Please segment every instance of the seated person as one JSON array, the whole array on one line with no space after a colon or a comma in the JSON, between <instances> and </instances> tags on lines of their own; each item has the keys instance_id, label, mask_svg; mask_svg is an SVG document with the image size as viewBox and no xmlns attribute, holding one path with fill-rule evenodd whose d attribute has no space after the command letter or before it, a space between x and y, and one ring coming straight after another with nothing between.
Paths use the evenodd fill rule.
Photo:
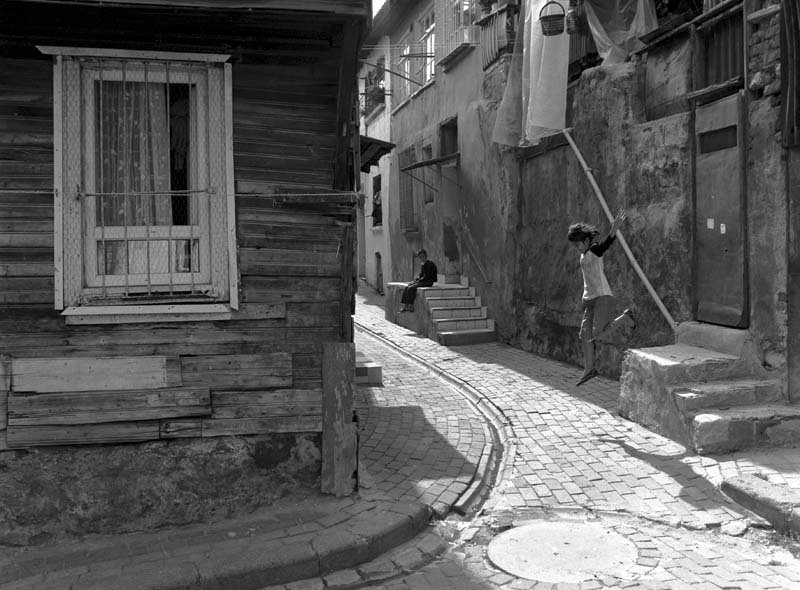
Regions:
<instances>
[{"instance_id":1,"label":"seated person","mask_svg":"<svg viewBox=\"0 0 800 590\"><path fill-rule=\"evenodd\" d=\"M431 286L437 281L438 275L438 270L435 264L428 259L426 250L422 249L415 255L422 261L421 270L419 276L406 286L401 297L401 303L404 305L400 312L410 311L414 311L414 302L416 295L417 288Z\"/></svg>"}]
</instances>

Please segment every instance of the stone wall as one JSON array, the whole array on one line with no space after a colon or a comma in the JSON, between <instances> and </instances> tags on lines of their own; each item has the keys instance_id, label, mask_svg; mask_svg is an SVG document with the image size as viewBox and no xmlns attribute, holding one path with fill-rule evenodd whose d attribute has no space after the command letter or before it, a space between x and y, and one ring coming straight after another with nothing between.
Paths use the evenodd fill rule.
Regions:
<instances>
[{"instance_id":1,"label":"stone wall","mask_svg":"<svg viewBox=\"0 0 800 590\"><path fill-rule=\"evenodd\" d=\"M156 530L162 527L216 521L246 514L258 508L268 506L286 496L300 498L319 493L320 435L275 434L249 437L228 437L216 439L160 441L138 444L99 446L81 446L0 452L0 546L39 545L87 535Z\"/></svg>"},{"instance_id":2,"label":"stone wall","mask_svg":"<svg viewBox=\"0 0 800 590\"><path fill-rule=\"evenodd\" d=\"M644 100L644 66L638 62L585 70L574 91L571 105L573 134L613 213L624 208L629 218L621 230L638 262L676 321L690 319L691 183L689 116L683 113L646 122ZM574 221L594 223L605 233L609 225L593 190L571 148L562 145L523 162L518 257L518 342L523 348L577 364L582 363L578 333L581 315L582 279L577 255L566 239L567 226ZM639 321L639 329L627 346L645 346L672 343L672 331L635 272L618 242L604 257L606 272L621 309L632 306ZM598 365L603 374L618 375L622 347L598 346Z\"/></svg>"},{"instance_id":3,"label":"stone wall","mask_svg":"<svg viewBox=\"0 0 800 590\"><path fill-rule=\"evenodd\" d=\"M767 369L784 370L786 363L787 313L787 266L786 233L786 162L781 144L780 123L781 91L780 68L780 17L776 16L750 24L748 78L747 178L749 246L750 329L759 344L762 362ZM760 8L780 3L776 0L762 0Z\"/></svg>"}]
</instances>

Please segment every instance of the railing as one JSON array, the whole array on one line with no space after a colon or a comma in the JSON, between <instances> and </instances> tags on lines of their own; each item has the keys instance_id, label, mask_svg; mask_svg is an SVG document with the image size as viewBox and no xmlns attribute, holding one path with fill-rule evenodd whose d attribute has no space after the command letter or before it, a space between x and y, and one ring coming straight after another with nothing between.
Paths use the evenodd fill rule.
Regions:
<instances>
[{"instance_id":1,"label":"railing","mask_svg":"<svg viewBox=\"0 0 800 590\"><path fill-rule=\"evenodd\" d=\"M518 10L516 4L507 3L477 20L475 24L480 27L480 43L483 69L486 69L499 59L502 54L512 52L517 30Z\"/></svg>"}]
</instances>

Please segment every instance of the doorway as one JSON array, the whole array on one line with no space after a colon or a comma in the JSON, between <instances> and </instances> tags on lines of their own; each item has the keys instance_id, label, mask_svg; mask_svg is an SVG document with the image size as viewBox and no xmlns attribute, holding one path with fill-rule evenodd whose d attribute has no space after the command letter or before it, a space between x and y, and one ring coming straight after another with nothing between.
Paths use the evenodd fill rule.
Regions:
<instances>
[{"instance_id":1,"label":"doorway","mask_svg":"<svg viewBox=\"0 0 800 590\"><path fill-rule=\"evenodd\" d=\"M698 321L736 328L747 328L749 320L746 255L747 251L743 95L740 93L697 108L695 115L695 239L694 257L695 297L694 305L695 317Z\"/></svg>"}]
</instances>

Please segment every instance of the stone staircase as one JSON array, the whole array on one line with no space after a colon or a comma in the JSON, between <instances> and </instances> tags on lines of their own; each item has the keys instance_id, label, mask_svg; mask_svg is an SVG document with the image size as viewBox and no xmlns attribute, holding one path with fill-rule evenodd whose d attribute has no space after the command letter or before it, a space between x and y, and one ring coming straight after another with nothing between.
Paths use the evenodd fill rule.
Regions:
<instances>
[{"instance_id":1,"label":"stone staircase","mask_svg":"<svg viewBox=\"0 0 800 590\"><path fill-rule=\"evenodd\" d=\"M398 313L400 297L405 283L389 283L386 304L386 316L389 320L422 334L444 345L464 345L495 341L496 335L494 320L488 317L487 308L481 304L481 297L476 295L474 287L470 287L466 279L462 278L460 283L451 283L437 282L432 286L418 289L414 313Z\"/></svg>"},{"instance_id":2,"label":"stone staircase","mask_svg":"<svg viewBox=\"0 0 800 590\"><path fill-rule=\"evenodd\" d=\"M680 442L699 454L725 453L749 447L782 445L800 441L800 405L789 405L780 380L770 375L759 363L754 344L746 330L738 330L694 322L680 324L674 345L629 350L623 362L619 408L621 415Z\"/></svg>"}]
</instances>

